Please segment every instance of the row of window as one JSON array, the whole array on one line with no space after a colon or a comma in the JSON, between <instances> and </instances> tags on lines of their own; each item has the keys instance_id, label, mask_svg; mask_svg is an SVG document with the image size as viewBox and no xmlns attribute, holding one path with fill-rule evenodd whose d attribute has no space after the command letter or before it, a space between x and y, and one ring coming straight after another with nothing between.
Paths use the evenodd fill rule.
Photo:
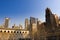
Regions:
<instances>
[{"instance_id":1,"label":"row of window","mask_svg":"<svg viewBox=\"0 0 60 40\"><path fill-rule=\"evenodd\" d=\"M27 31L22 31L24 32L18 31L4 31L0 30L0 32L9 33L27 33Z\"/></svg>"}]
</instances>

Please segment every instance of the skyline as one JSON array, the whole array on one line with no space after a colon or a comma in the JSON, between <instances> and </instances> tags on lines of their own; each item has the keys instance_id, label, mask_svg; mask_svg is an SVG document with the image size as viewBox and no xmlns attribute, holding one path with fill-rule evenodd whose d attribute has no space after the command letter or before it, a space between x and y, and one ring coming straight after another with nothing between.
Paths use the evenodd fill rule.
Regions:
<instances>
[{"instance_id":1,"label":"skyline","mask_svg":"<svg viewBox=\"0 0 60 40\"><path fill-rule=\"evenodd\" d=\"M10 26L12 26L14 24L19 25L20 24L24 25L25 18L28 18L28 20L30 16L37 18L42 21L45 21L45 10L47 7L51 9L51 11L59 16L60 16L59 12L60 14L60 5L59 7L60 1L59 3L60 0L45 0L47 1L43 0L0 0L0 25L3 24L4 20L5 16L6 17L10 18Z\"/></svg>"}]
</instances>

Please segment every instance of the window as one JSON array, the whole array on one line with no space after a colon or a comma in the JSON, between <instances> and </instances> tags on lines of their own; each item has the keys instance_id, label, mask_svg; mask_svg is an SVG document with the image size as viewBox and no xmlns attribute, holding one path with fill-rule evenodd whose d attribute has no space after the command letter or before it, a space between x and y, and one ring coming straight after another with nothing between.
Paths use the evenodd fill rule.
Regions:
<instances>
[{"instance_id":1,"label":"window","mask_svg":"<svg viewBox=\"0 0 60 40\"><path fill-rule=\"evenodd\" d=\"M20 32L21 34L21 31Z\"/></svg>"},{"instance_id":2,"label":"window","mask_svg":"<svg viewBox=\"0 0 60 40\"><path fill-rule=\"evenodd\" d=\"M19 33L18 30L17 33Z\"/></svg>"},{"instance_id":3,"label":"window","mask_svg":"<svg viewBox=\"0 0 60 40\"><path fill-rule=\"evenodd\" d=\"M13 33L13 31L10 32Z\"/></svg>"},{"instance_id":4,"label":"window","mask_svg":"<svg viewBox=\"0 0 60 40\"><path fill-rule=\"evenodd\" d=\"M23 33L24 33L24 32L23 31Z\"/></svg>"},{"instance_id":5,"label":"window","mask_svg":"<svg viewBox=\"0 0 60 40\"><path fill-rule=\"evenodd\" d=\"M5 30L4 32L6 32Z\"/></svg>"},{"instance_id":6,"label":"window","mask_svg":"<svg viewBox=\"0 0 60 40\"><path fill-rule=\"evenodd\" d=\"M16 33L16 31L13 32Z\"/></svg>"},{"instance_id":7,"label":"window","mask_svg":"<svg viewBox=\"0 0 60 40\"><path fill-rule=\"evenodd\" d=\"M9 34L9 31L8 32Z\"/></svg>"},{"instance_id":8,"label":"window","mask_svg":"<svg viewBox=\"0 0 60 40\"><path fill-rule=\"evenodd\" d=\"M0 31L1 33L2 31L3 30Z\"/></svg>"}]
</instances>

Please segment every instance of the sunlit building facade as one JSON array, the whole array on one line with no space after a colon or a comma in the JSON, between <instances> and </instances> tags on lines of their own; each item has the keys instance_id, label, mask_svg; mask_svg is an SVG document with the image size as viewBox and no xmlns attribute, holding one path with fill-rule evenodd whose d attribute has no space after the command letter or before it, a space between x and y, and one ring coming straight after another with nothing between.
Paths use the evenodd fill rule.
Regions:
<instances>
[{"instance_id":1,"label":"sunlit building facade","mask_svg":"<svg viewBox=\"0 0 60 40\"><path fill-rule=\"evenodd\" d=\"M25 28L23 28L21 24L18 26L17 27L15 23L12 27L12 28L7 27L9 26L9 18L5 18L5 22L3 26L0 26L0 40L60 40L60 19L57 15L52 13L50 9L51 8L46 8L45 13L45 22L41 22L41 21L37 19L39 18L30 17L30 21L29 19L25 19Z\"/></svg>"},{"instance_id":2,"label":"sunlit building facade","mask_svg":"<svg viewBox=\"0 0 60 40\"><path fill-rule=\"evenodd\" d=\"M4 27L7 28L8 28L9 24L9 18L5 18L5 20Z\"/></svg>"}]
</instances>

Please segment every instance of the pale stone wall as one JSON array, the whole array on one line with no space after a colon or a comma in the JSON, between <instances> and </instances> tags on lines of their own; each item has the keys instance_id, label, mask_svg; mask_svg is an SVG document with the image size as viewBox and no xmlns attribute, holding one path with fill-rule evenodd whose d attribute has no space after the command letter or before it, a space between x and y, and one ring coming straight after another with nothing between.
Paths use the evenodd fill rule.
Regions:
<instances>
[{"instance_id":1,"label":"pale stone wall","mask_svg":"<svg viewBox=\"0 0 60 40\"><path fill-rule=\"evenodd\" d=\"M0 29L0 40L19 40L19 38L30 38L29 35L29 31L19 30L10 30Z\"/></svg>"}]
</instances>

